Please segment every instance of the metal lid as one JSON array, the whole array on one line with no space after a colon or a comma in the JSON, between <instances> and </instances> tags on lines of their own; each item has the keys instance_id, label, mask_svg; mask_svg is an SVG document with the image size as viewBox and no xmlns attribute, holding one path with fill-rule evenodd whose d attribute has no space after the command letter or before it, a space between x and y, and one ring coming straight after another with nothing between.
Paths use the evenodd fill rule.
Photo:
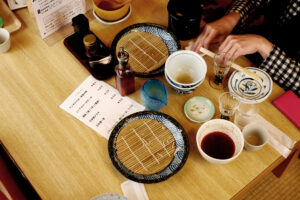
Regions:
<instances>
[{"instance_id":1,"label":"metal lid","mask_svg":"<svg viewBox=\"0 0 300 200\"><path fill-rule=\"evenodd\" d=\"M96 43L96 39L95 35L91 34L88 34L84 36L83 41L85 46L91 46Z\"/></svg>"}]
</instances>

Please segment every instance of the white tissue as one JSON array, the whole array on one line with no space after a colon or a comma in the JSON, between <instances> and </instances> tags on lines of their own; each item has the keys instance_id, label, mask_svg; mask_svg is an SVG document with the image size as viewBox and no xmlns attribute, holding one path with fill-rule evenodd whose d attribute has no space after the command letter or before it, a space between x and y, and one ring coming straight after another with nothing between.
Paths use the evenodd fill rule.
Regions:
<instances>
[{"instance_id":1,"label":"white tissue","mask_svg":"<svg viewBox=\"0 0 300 200\"><path fill-rule=\"evenodd\" d=\"M149 200L147 193L145 189L144 184L135 182L133 181L127 180L129 181L126 181L121 184L121 188L125 197L129 200Z\"/></svg>"},{"instance_id":2,"label":"white tissue","mask_svg":"<svg viewBox=\"0 0 300 200\"><path fill-rule=\"evenodd\" d=\"M284 133L274 126L269 122L259 115L258 114L254 121L259 124L266 128L269 134L269 138L268 143L270 145L276 150L284 157L287 158L291 151L295 144L295 143L296 142L291 139Z\"/></svg>"}]
</instances>

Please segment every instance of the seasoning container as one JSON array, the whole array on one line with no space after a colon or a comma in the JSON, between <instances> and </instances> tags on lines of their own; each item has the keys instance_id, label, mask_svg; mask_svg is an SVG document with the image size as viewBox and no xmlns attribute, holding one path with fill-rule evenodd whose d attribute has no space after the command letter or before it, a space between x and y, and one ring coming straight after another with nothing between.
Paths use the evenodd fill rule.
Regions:
<instances>
[{"instance_id":1,"label":"seasoning container","mask_svg":"<svg viewBox=\"0 0 300 200\"><path fill-rule=\"evenodd\" d=\"M134 77L135 79L134 73L130 68L130 67L128 64L129 59L129 55L122 46L121 48L120 46L120 50L117 56L117 57L119 64L115 67L116 77L116 86L118 90L122 96L125 96L135 91L135 82Z\"/></svg>"},{"instance_id":2,"label":"seasoning container","mask_svg":"<svg viewBox=\"0 0 300 200\"><path fill-rule=\"evenodd\" d=\"M72 25L74 29L75 34L76 33L82 38L87 34L90 32L89 22L87 18L82 14L80 14L78 15L73 18L72 19Z\"/></svg>"},{"instance_id":3,"label":"seasoning container","mask_svg":"<svg viewBox=\"0 0 300 200\"><path fill-rule=\"evenodd\" d=\"M84 36L83 41L83 42L85 46L85 50L86 56L87 56L89 61L93 61L98 60L101 58L100 50L97 44L97 40L95 35L93 34L88 34ZM93 67L92 65L91 67Z\"/></svg>"}]
</instances>

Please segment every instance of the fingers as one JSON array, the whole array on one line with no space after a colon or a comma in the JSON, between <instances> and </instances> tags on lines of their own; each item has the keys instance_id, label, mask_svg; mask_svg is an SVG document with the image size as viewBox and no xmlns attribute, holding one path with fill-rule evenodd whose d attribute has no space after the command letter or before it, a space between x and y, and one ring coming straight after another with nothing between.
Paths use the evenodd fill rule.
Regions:
<instances>
[{"instance_id":1,"label":"fingers","mask_svg":"<svg viewBox=\"0 0 300 200\"><path fill-rule=\"evenodd\" d=\"M199 52L200 47L210 48L209 47L212 41L216 38L217 34L217 31L212 28L208 25L206 25L204 29L200 35L198 37L195 43L192 48L193 51L198 52Z\"/></svg>"},{"instance_id":2,"label":"fingers","mask_svg":"<svg viewBox=\"0 0 300 200\"><path fill-rule=\"evenodd\" d=\"M241 41L239 40L239 36L237 36L229 35L225 40L219 47L220 59L223 64L225 64L230 61L234 61L238 56L243 55L243 50L241 47Z\"/></svg>"},{"instance_id":3,"label":"fingers","mask_svg":"<svg viewBox=\"0 0 300 200\"><path fill-rule=\"evenodd\" d=\"M223 53L221 57L223 64L228 64L226 63L231 62L235 60L236 58L235 56L239 54L239 52L238 54L239 50L238 45L233 45L224 55Z\"/></svg>"},{"instance_id":4,"label":"fingers","mask_svg":"<svg viewBox=\"0 0 300 200\"><path fill-rule=\"evenodd\" d=\"M204 35L200 34L197 39L193 46L192 46L191 50L197 52L199 51L200 47L202 47L202 42L203 44L202 39L203 41L203 36Z\"/></svg>"},{"instance_id":5,"label":"fingers","mask_svg":"<svg viewBox=\"0 0 300 200\"><path fill-rule=\"evenodd\" d=\"M198 52L199 52L200 47L203 47L203 41L207 34L207 26L205 26L202 32L198 37L195 43L192 48L193 51Z\"/></svg>"},{"instance_id":6,"label":"fingers","mask_svg":"<svg viewBox=\"0 0 300 200\"><path fill-rule=\"evenodd\" d=\"M212 30L210 31L209 32L204 38L203 43L203 44L205 48L209 49L209 47L211 43L215 38L217 35L216 31Z\"/></svg>"},{"instance_id":7,"label":"fingers","mask_svg":"<svg viewBox=\"0 0 300 200\"><path fill-rule=\"evenodd\" d=\"M226 53L235 41L235 37L233 35L229 35L221 45L220 44L219 51L221 53Z\"/></svg>"}]
</instances>

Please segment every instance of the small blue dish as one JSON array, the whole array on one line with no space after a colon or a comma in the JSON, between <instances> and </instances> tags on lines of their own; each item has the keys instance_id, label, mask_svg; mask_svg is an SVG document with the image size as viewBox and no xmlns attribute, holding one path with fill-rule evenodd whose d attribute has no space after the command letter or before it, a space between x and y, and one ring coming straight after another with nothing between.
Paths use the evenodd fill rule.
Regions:
<instances>
[{"instance_id":1,"label":"small blue dish","mask_svg":"<svg viewBox=\"0 0 300 200\"><path fill-rule=\"evenodd\" d=\"M168 98L168 92L165 86L160 80L156 79L151 79L147 81L146 81L142 87L140 96L143 104L147 109L153 111L157 111L164 107L166 104L167 106Z\"/></svg>"}]
</instances>

